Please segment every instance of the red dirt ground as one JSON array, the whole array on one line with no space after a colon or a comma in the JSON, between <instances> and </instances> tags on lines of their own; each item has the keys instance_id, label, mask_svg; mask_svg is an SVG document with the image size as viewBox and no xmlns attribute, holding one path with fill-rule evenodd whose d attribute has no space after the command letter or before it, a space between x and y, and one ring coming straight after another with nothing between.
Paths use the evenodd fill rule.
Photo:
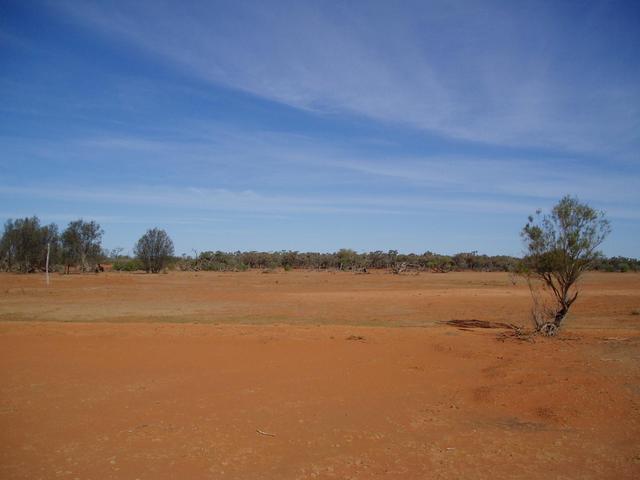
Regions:
<instances>
[{"instance_id":1,"label":"red dirt ground","mask_svg":"<svg viewBox=\"0 0 640 480\"><path fill-rule=\"evenodd\" d=\"M640 478L640 274L590 274L584 279L582 293L559 339L536 339L535 343L496 339L500 330L461 330L438 322L454 319L475 319L525 324L530 303L525 285L512 285L507 274L491 273L424 274L415 276L333 274L325 272L292 272L272 274L248 273L173 273L166 275L117 274L54 276L48 289L41 276L0 275L0 478L141 479L198 478L267 479L348 478Z\"/></svg>"}]
</instances>

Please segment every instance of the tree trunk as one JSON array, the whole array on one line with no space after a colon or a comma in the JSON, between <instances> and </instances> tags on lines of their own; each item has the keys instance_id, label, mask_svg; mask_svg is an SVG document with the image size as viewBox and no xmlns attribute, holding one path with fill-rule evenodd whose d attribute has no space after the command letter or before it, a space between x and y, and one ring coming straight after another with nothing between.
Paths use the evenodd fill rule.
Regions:
<instances>
[{"instance_id":1,"label":"tree trunk","mask_svg":"<svg viewBox=\"0 0 640 480\"><path fill-rule=\"evenodd\" d=\"M547 322L539 327L538 330L541 333L547 336L554 336L557 334L559 326L551 322Z\"/></svg>"},{"instance_id":2,"label":"tree trunk","mask_svg":"<svg viewBox=\"0 0 640 480\"><path fill-rule=\"evenodd\" d=\"M559 328L562 321L566 315L568 311L568 305L564 304L562 304L560 309L556 312L554 319L554 325Z\"/></svg>"}]
</instances>

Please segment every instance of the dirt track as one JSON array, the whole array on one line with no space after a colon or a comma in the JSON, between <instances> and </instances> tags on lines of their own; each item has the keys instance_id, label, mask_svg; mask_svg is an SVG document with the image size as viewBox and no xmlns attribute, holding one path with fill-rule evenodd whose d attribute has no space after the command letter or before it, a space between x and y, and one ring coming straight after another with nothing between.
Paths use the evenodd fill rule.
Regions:
<instances>
[{"instance_id":1,"label":"dirt track","mask_svg":"<svg viewBox=\"0 0 640 480\"><path fill-rule=\"evenodd\" d=\"M48 290L40 277L0 275L0 415L0 478L276 478L638 478L640 474L640 316L631 314L640 307L640 275L590 274L562 339L531 342L496 341L497 330L462 331L436 322L452 319L475 319L525 323L528 300L525 286L513 286L504 274L362 275L297 272L266 274L250 272L234 274L55 276Z\"/></svg>"}]
</instances>

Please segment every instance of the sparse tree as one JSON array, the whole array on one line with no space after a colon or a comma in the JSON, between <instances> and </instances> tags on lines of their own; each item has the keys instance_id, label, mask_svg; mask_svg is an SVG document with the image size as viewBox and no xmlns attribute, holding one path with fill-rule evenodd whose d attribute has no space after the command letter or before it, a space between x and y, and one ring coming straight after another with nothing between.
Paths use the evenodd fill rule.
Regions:
<instances>
[{"instance_id":1,"label":"sparse tree","mask_svg":"<svg viewBox=\"0 0 640 480\"><path fill-rule=\"evenodd\" d=\"M353 268L356 264L358 257L358 253L351 249L346 249L344 248L339 250L336 254L339 270L345 270Z\"/></svg>"},{"instance_id":2,"label":"sparse tree","mask_svg":"<svg viewBox=\"0 0 640 480\"><path fill-rule=\"evenodd\" d=\"M71 265L79 266L83 272L88 271L98 263L102 256L102 249L101 242L104 231L97 222L93 221L87 222L81 219L70 222L62 235L62 253L66 268L68 274Z\"/></svg>"},{"instance_id":3,"label":"sparse tree","mask_svg":"<svg viewBox=\"0 0 640 480\"><path fill-rule=\"evenodd\" d=\"M164 268L167 262L174 254L174 249L173 242L165 231L157 228L153 228L148 230L138 241L134 249L134 253L142 263L147 273L158 273Z\"/></svg>"},{"instance_id":4,"label":"sparse tree","mask_svg":"<svg viewBox=\"0 0 640 480\"><path fill-rule=\"evenodd\" d=\"M116 247L111 250L106 254L103 256L107 257L112 260L116 260L120 258L123 255L124 249L123 247Z\"/></svg>"},{"instance_id":5,"label":"sparse tree","mask_svg":"<svg viewBox=\"0 0 640 480\"><path fill-rule=\"evenodd\" d=\"M597 211L573 197L565 196L553 208L550 214L542 215L539 210L535 216L530 216L521 233L526 245L526 254L523 260L524 271L528 276L530 288L532 276L542 281L542 285L551 296L552 304L547 306L535 295L533 287L531 291L534 296L534 320L538 331L548 335L554 335L557 331L579 293L577 282L583 272L601 257L601 253L597 250L611 230L609 221L605 217L604 212Z\"/></svg>"}]
</instances>

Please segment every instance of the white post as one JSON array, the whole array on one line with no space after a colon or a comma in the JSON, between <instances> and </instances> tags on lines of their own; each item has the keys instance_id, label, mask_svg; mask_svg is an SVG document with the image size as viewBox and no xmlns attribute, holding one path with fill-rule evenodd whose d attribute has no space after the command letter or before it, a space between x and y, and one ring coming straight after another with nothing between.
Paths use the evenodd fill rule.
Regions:
<instances>
[{"instance_id":1,"label":"white post","mask_svg":"<svg viewBox=\"0 0 640 480\"><path fill-rule=\"evenodd\" d=\"M46 281L47 287L49 284L49 267L50 247L50 243L48 243L47 246L46 266Z\"/></svg>"}]
</instances>

